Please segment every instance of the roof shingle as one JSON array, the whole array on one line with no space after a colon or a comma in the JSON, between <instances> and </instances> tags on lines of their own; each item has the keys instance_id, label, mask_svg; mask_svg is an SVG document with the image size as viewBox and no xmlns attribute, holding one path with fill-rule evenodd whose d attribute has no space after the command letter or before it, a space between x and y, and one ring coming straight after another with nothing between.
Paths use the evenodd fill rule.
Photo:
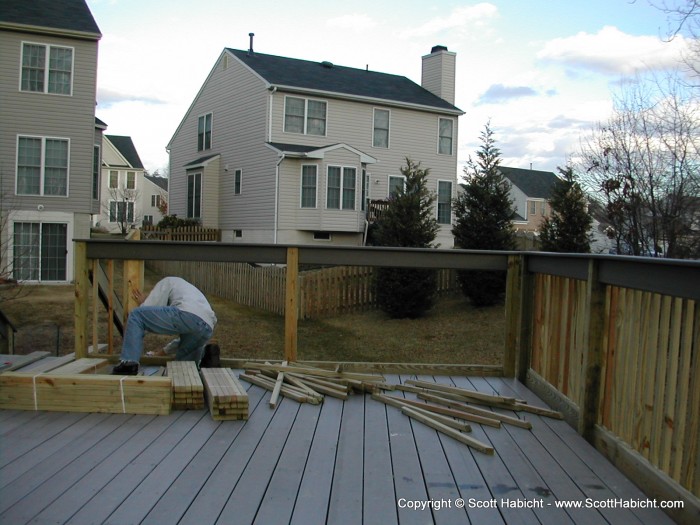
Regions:
<instances>
[{"instance_id":1,"label":"roof shingle","mask_svg":"<svg viewBox=\"0 0 700 525\"><path fill-rule=\"evenodd\" d=\"M41 27L89 34L98 38L102 35L95 21L85 0L1 0L0 5L0 23L32 27Z\"/></svg>"}]
</instances>

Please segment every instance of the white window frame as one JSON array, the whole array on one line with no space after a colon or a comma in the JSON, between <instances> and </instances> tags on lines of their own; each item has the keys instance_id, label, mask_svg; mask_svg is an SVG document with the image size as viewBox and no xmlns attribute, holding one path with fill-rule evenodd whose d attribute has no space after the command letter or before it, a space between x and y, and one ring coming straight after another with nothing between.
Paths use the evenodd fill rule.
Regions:
<instances>
[{"instance_id":1,"label":"white window frame","mask_svg":"<svg viewBox=\"0 0 700 525\"><path fill-rule=\"evenodd\" d=\"M127 171L125 177L125 189L130 190L136 190L137 188L137 173L134 171ZM133 187L128 187L130 186L130 182L129 180L131 174L133 177Z\"/></svg>"},{"instance_id":2,"label":"white window frame","mask_svg":"<svg viewBox=\"0 0 700 525\"><path fill-rule=\"evenodd\" d=\"M243 175L242 173L242 169L239 168L234 170L234 195L241 195L242 193L242 179Z\"/></svg>"},{"instance_id":3,"label":"white window frame","mask_svg":"<svg viewBox=\"0 0 700 525\"><path fill-rule=\"evenodd\" d=\"M193 171L186 174L186 217L193 219L202 219L203 213L203 199L204 191L203 171ZM189 214L190 197L189 190L189 177L195 177L195 182L197 174L199 177L199 214L195 216L195 203L193 198L192 201L193 205L192 208L192 215Z\"/></svg>"},{"instance_id":4,"label":"white window frame","mask_svg":"<svg viewBox=\"0 0 700 525\"><path fill-rule=\"evenodd\" d=\"M452 197L454 189L453 181L445 179L438 179L436 185L437 185L436 194L436 217L438 224L443 225L451 225L452 221ZM440 183L447 183L450 185L449 206L449 220L446 222L441 222L440 219L440 201Z\"/></svg>"},{"instance_id":5,"label":"white window frame","mask_svg":"<svg viewBox=\"0 0 700 525\"><path fill-rule=\"evenodd\" d=\"M391 190L392 186L392 179L401 179L403 182L403 189L405 192L406 184L406 176L402 175L388 175L387 182L387 198L391 198L392 196Z\"/></svg>"},{"instance_id":6,"label":"white window frame","mask_svg":"<svg viewBox=\"0 0 700 525\"><path fill-rule=\"evenodd\" d=\"M208 112L198 116L197 125L197 151L204 151L211 150L213 145L213 112ZM200 149L200 134L199 127L201 119L204 119L204 130L202 133L202 146ZM209 142L207 146L207 133L206 129L207 117L209 117Z\"/></svg>"},{"instance_id":7,"label":"white window frame","mask_svg":"<svg viewBox=\"0 0 700 525\"><path fill-rule=\"evenodd\" d=\"M119 188L120 178L120 174L118 170L109 170L108 187L110 189L117 189ZM116 175L116 185L113 185L113 181L112 177L115 173Z\"/></svg>"},{"instance_id":8,"label":"white window frame","mask_svg":"<svg viewBox=\"0 0 700 525\"><path fill-rule=\"evenodd\" d=\"M303 164L300 169L300 193L299 191L300 199L300 209L318 209L318 192L319 188L318 179L319 166L316 164ZM306 167L313 167L315 170L314 206L304 206L303 197L304 184L303 186L304 169Z\"/></svg>"},{"instance_id":9,"label":"white window frame","mask_svg":"<svg viewBox=\"0 0 700 525\"><path fill-rule=\"evenodd\" d=\"M440 155L451 156L454 154L455 130L455 120L451 118L440 117L438 118L437 141L437 153ZM450 149L449 153L441 152L441 139L442 138L441 131L441 124L442 120L451 122L452 126L450 140Z\"/></svg>"},{"instance_id":10,"label":"white window frame","mask_svg":"<svg viewBox=\"0 0 700 525\"><path fill-rule=\"evenodd\" d=\"M372 148L390 149L391 125L391 110L384 108L374 108L373 111L372 138ZM377 129L376 124L376 116L378 111L384 112L388 114L388 119L386 131L386 146L381 145L377 145L375 141L375 134Z\"/></svg>"},{"instance_id":11,"label":"white window frame","mask_svg":"<svg viewBox=\"0 0 700 525\"><path fill-rule=\"evenodd\" d=\"M108 222L113 224L122 223L129 224L133 224L135 219L135 205L134 201L128 200L120 200L110 199L108 205ZM119 210L120 204L125 204L126 212L126 217L124 221L119 221ZM112 212L112 204L116 205L115 206L115 211L114 216L115 220L112 220L113 217Z\"/></svg>"},{"instance_id":12,"label":"white window frame","mask_svg":"<svg viewBox=\"0 0 700 525\"><path fill-rule=\"evenodd\" d=\"M70 180L71 142L70 138L65 137L26 135L18 135L16 139L15 162L15 195L66 198L70 196ZM29 139L41 139L40 176L39 187L40 185L39 193L19 193L19 149L20 139L24 138ZM67 145L66 172L65 194L45 194L45 187L46 153L46 144L47 140L65 141Z\"/></svg>"},{"instance_id":13,"label":"white window frame","mask_svg":"<svg viewBox=\"0 0 700 525\"><path fill-rule=\"evenodd\" d=\"M357 202L358 190L357 192L358 174L359 170L356 166L330 165L326 165L326 201L325 208L328 210L349 211L353 211L357 210ZM329 170L332 168L340 168L339 207L329 207L328 203L329 191ZM345 184L346 170L354 170L354 183L353 187L354 195L352 207L344 207L345 198L344 200Z\"/></svg>"},{"instance_id":14,"label":"white window frame","mask_svg":"<svg viewBox=\"0 0 700 525\"><path fill-rule=\"evenodd\" d=\"M285 133L299 134L325 137L328 133L328 104L327 100L294 96L289 95L285 95L284 99L283 114L283 122L282 131ZM300 132L287 130L287 103L288 99L304 100L303 130ZM325 107L324 118L324 134L309 133L308 129L309 113L308 107L310 101L313 101L323 103Z\"/></svg>"},{"instance_id":15,"label":"white window frame","mask_svg":"<svg viewBox=\"0 0 700 525\"><path fill-rule=\"evenodd\" d=\"M73 91L75 64L75 48L71 46L49 44L40 42L26 41L22 41L20 46L19 83L19 91L25 93L36 93L63 96L73 96ZM69 93L61 93L49 91L50 79L50 57L52 48L56 48L67 49L71 51L71 65L69 89ZM24 49L24 45L40 46L44 48L44 72L43 85L41 90L23 89Z\"/></svg>"}]
</instances>

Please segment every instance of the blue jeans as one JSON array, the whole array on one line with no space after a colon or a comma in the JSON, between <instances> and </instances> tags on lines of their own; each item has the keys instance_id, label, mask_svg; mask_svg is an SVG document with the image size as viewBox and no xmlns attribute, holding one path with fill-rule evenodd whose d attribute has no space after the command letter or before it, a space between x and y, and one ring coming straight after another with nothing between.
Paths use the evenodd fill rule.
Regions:
<instances>
[{"instance_id":1,"label":"blue jeans","mask_svg":"<svg viewBox=\"0 0 700 525\"><path fill-rule=\"evenodd\" d=\"M179 335L180 343L174 359L182 361L193 361L199 363L203 355L205 345L212 335L212 329L207 323L197 316L191 313L182 311L173 306L141 306L132 310L129 314L122 347L121 359L125 361L139 361L143 351L143 341L146 331L158 334Z\"/></svg>"}]
</instances>

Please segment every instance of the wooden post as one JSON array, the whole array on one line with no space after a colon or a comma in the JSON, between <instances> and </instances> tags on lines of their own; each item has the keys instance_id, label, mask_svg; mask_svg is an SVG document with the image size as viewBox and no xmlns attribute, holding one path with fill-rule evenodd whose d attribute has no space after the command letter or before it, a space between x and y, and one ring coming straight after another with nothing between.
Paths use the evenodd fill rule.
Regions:
<instances>
[{"instance_id":1,"label":"wooden post","mask_svg":"<svg viewBox=\"0 0 700 525\"><path fill-rule=\"evenodd\" d=\"M508 256L508 265L506 285L505 313L506 319L506 325L505 344L503 362L503 372L505 377L514 377L516 369L516 359L519 339L521 315L520 308L521 284L522 262L520 256L514 255Z\"/></svg>"},{"instance_id":2,"label":"wooden post","mask_svg":"<svg viewBox=\"0 0 700 525\"><path fill-rule=\"evenodd\" d=\"M294 247L288 247L287 252L286 285L285 308L285 336L284 359L289 362L295 362L297 359L297 336L298 314L298 296L299 290L298 267L299 255L298 248Z\"/></svg>"},{"instance_id":3,"label":"wooden post","mask_svg":"<svg viewBox=\"0 0 700 525\"><path fill-rule=\"evenodd\" d=\"M74 315L74 349L76 359L87 357L87 348L89 333L88 319L90 290L89 281L87 253L87 247L85 242L77 241L74 245L74 284L75 292Z\"/></svg>"},{"instance_id":4,"label":"wooden post","mask_svg":"<svg viewBox=\"0 0 700 525\"><path fill-rule=\"evenodd\" d=\"M599 262L592 258L589 263L586 291L586 302L584 344L584 351L582 367L584 392L579 414L578 431L588 442L593 442L593 432L598 419L599 403L601 392L601 372L603 361L604 350L605 306L605 286L598 281Z\"/></svg>"},{"instance_id":5,"label":"wooden post","mask_svg":"<svg viewBox=\"0 0 700 525\"><path fill-rule=\"evenodd\" d=\"M144 261L140 260L125 260L123 263L123 301L122 299L124 313L123 326L126 327L129 312L138 305L132 295L132 290L137 289L143 291L144 279ZM140 230L134 230L127 236L127 240L131 240L136 241L140 240Z\"/></svg>"}]
</instances>

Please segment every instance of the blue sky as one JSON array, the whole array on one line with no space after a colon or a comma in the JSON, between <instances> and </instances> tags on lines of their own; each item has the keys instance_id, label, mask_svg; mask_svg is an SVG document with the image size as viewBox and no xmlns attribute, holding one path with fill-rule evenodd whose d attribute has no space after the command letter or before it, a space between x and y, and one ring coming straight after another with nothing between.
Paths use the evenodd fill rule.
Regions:
<instances>
[{"instance_id":1,"label":"blue sky","mask_svg":"<svg viewBox=\"0 0 700 525\"><path fill-rule=\"evenodd\" d=\"M459 122L459 170L479 146L478 135L489 120L502 154L504 165L556 171L576 149L582 136L610 115L613 94L621 80L646 70L661 71L674 67L687 40L682 36L670 42L663 41L668 27L666 16L646 0L494 0L485 2L405 0L398 1L258 0L86 0L103 34L99 50L97 115L108 124L107 134L131 135L147 169L153 171L168 164L165 147L223 48L248 49L250 31L255 33L254 48L258 52L310 60L326 60L341 65L403 75L420 84L421 57L438 43L457 53L456 105L466 112Z\"/></svg>"}]
</instances>

